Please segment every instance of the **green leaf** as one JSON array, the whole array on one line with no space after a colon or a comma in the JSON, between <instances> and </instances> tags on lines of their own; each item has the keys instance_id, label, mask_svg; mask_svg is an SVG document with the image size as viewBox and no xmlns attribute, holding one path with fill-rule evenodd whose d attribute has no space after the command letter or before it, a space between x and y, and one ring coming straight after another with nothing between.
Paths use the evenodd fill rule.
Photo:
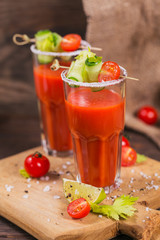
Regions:
<instances>
[{"instance_id":1,"label":"green leaf","mask_svg":"<svg viewBox=\"0 0 160 240\"><path fill-rule=\"evenodd\" d=\"M102 63L102 57L92 56L94 57L87 57L86 61L85 62L86 65L89 66L94 66L100 63L101 61Z\"/></svg>"},{"instance_id":2,"label":"green leaf","mask_svg":"<svg viewBox=\"0 0 160 240\"><path fill-rule=\"evenodd\" d=\"M147 160L147 157L145 155L139 154L137 152L137 158L136 162L139 163L143 162Z\"/></svg>"},{"instance_id":3,"label":"green leaf","mask_svg":"<svg viewBox=\"0 0 160 240\"><path fill-rule=\"evenodd\" d=\"M30 178L30 176L26 171L25 169L20 169L19 172L24 178Z\"/></svg>"},{"instance_id":4,"label":"green leaf","mask_svg":"<svg viewBox=\"0 0 160 240\"><path fill-rule=\"evenodd\" d=\"M91 204L91 208L92 212L96 213L101 214L108 217L109 218L111 218L115 220L119 220L119 218L121 218L126 219L126 218L134 215L134 213L136 210L137 209L132 206L138 199L138 197L124 196L123 194L122 196L118 198L114 201L113 205L102 205L94 204L96 203Z\"/></svg>"}]
</instances>

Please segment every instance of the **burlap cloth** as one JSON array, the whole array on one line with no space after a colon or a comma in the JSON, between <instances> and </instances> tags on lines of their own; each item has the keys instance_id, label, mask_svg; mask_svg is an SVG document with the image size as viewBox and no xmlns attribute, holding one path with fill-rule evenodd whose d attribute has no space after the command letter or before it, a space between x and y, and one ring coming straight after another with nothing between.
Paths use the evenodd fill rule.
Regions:
<instances>
[{"instance_id":1,"label":"burlap cloth","mask_svg":"<svg viewBox=\"0 0 160 240\"><path fill-rule=\"evenodd\" d=\"M147 125L139 120L134 116L139 108L144 105L153 105L160 113L160 0L90 0L82 0L85 13L87 17L87 26L86 39L94 46L103 48L103 51L98 53L103 56L103 60L109 60L117 62L120 65L127 69L128 76L139 78L139 82L127 80L127 87L126 126L145 134L149 137L160 147L160 124L158 123L154 126Z\"/></svg>"}]
</instances>

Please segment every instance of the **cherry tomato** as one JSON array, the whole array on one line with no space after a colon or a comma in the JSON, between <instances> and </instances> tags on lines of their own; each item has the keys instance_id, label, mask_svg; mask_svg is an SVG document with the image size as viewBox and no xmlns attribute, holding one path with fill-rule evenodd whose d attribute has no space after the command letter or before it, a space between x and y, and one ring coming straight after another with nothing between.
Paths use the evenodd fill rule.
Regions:
<instances>
[{"instance_id":1,"label":"cherry tomato","mask_svg":"<svg viewBox=\"0 0 160 240\"><path fill-rule=\"evenodd\" d=\"M122 146L122 158L121 165L125 167L127 166L131 166L131 165L135 164L135 163L137 159L137 155L136 151L132 148L128 146L124 146L123 148Z\"/></svg>"},{"instance_id":2,"label":"cherry tomato","mask_svg":"<svg viewBox=\"0 0 160 240\"><path fill-rule=\"evenodd\" d=\"M145 122L146 123L151 125L156 123L158 119L158 114L156 110L154 110L156 109L150 106L145 106L141 108L140 108L137 114L138 118Z\"/></svg>"},{"instance_id":3,"label":"cherry tomato","mask_svg":"<svg viewBox=\"0 0 160 240\"><path fill-rule=\"evenodd\" d=\"M44 175L48 172L50 165L48 158L45 157L45 156L38 152L35 152L35 153L28 156L26 158L24 162L24 167L27 173L32 177L40 177Z\"/></svg>"},{"instance_id":4,"label":"cherry tomato","mask_svg":"<svg viewBox=\"0 0 160 240\"><path fill-rule=\"evenodd\" d=\"M104 62L102 66L101 70L99 74L98 79L99 82L106 81L115 80L119 78L120 74L120 68L118 64L114 62L108 61L106 62Z\"/></svg>"},{"instance_id":5,"label":"cherry tomato","mask_svg":"<svg viewBox=\"0 0 160 240\"><path fill-rule=\"evenodd\" d=\"M126 146L130 146L130 144L128 140L128 139L123 136L122 137L122 147Z\"/></svg>"},{"instance_id":6,"label":"cherry tomato","mask_svg":"<svg viewBox=\"0 0 160 240\"><path fill-rule=\"evenodd\" d=\"M81 36L77 34L68 34L64 36L60 44L62 49L65 51L74 51L78 49L81 43Z\"/></svg>"},{"instance_id":7,"label":"cherry tomato","mask_svg":"<svg viewBox=\"0 0 160 240\"><path fill-rule=\"evenodd\" d=\"M68 205L67 210L68 214L73 218L82 218L88 215L91 209L90 210L90 206L87 200L83 198L78 198L80 199L77 199L73 201Z\"/></svg>"}]
</instances>

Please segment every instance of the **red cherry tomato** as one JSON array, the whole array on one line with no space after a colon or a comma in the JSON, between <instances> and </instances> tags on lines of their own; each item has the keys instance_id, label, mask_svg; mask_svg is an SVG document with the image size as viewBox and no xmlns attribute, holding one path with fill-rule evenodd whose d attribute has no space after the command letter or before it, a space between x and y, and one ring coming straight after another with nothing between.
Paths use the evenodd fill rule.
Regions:
<instances>
[{"instance_id":1,"label":"red cherry tomato","mask_svg":"<svg viewBox=\"0 0 160 240\"><path fill-rule=\"evenodd\" d=\"M90 210L90 206L87 200L83 198L78 198L80 199L77 199L73 201L68 205L67 210L68 214L73 218L82 218L88 215L91 209Z\"/></svg>"},{"instance_id":2,"label":"red cherry tomato","mask_svg":"<svg viewBox=\"0 0 160 240\"><path fill-rule=\"evenodd\" d=\"M104 62L102 66L101 70L99 74L98 79L99 82L106 81L115 80L119 78L120 74L120 68L118 64L114 62L108 61L106 62Z\"/></svg>"},{"instance_id":3,"label":"red cherry tomato","mask_svg":"<svg viewBox=\"0 0 160 240\"><path fill-rule=\"evenodd\" d=\"M28 156L26 158L24 162L24 167L27 173L32 177L40 177L44 175L48 172L50 165L48 158L45 157L45 156L38 152L35 152L35 153Z\"/></svg>"},{"instance_id":4,"label":"red cherry tomato","mask_svg":"<svg viewBox=\"0 0 160 240\"><path fill-rule=\"evenodd\" d=\"M60 44L62 49L65 51L74 51L78 49L81 43L81 36L77 34L68 34L64 36Z\"/></svg>"},{"instance_id":5,"label":"red cherry tomato","mask_svg":"<svg viewBox=\"0 0 160 240\"><path fill-rule=\"evenodd\" d=\"M128 140L128 139L123 136L122 137L122 147L126 146L130 146L130 144Z\"/></svg>"},{"instance_id":6,"label":"red cherry tomato","mask_svg":"<svg viewBox=\"0 0 160 240\"><path fill-rule=\"evenodd\" d=\"M122 148L122 156L121 165L125 167L127 166L131 166L131 165L135 164L135 163L137 159L137 154L135 150L130 147L126 146L125 146L123 147Z\"/></svg>"},{"instance_id":7,"label":"red cherry tomato","mask_svg":"<svg viewBox=\"0 0 160 240\"><path fill-rule=\"evenodd\" d=\"M146 123L151 125L156 123L158 119L158 114L156 110L154 110L156 109L150 106L145 106L141 108L139 109L141 110L139 110L137 115L139 119L140 119Z\"/></svg>"}]
</instances>

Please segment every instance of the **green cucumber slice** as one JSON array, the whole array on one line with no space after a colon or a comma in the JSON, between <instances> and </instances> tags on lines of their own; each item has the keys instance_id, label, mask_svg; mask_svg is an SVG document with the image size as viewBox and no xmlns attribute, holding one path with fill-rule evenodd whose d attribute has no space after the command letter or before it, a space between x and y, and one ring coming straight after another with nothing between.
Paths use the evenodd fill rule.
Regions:
<instances>
[{"instance_id":1,"label":"green cucumber slice","mask_svg":"<svg viewBox=\"0 0 160 240\"><path fill-rule=\"evenodd\" d=\"M96 87L92 87L91 90L93 92L98 92L104 89L106 88L104 87L100 87L102 88Z\"/></svg>"},{"instance_id":2,"label":"green cucumber slice","mask_svg":"<svg viewBox=\"0 0 160 240\"><path fill-rule=\"evenodd\" d=\"M71 65L69 71L67 75L67 78L71 79L75 79L80 82L83 82L84 81L83 76L84 65L84 61L78 60L74 61L71 63Z\"/></svg>"},{"instance_id":3,"label":"green cucumber slice","mask_svg":"<svg viewBox=\"0 0 160 240\"><path fill-rule=\"evenodd\" d=\"M102 61L97 64L93 66L89 66L85 64L85 70L87 74L87 82L98 82L98 76L101 69L102 63Z\"/></svg>"},{"instance_id":4,"label":"green cucumber slice","mask_svg":"<svg viewBox=\"0 0 160 240\"><path fill-rule=\"evenodd\" d=\"M38 56L38 62L41 64L47 64L53 61L54 57L53 56L39 55Z\"/></svg>"},{"instance_id":5,"label":"green cucumber slice","mask_svg":"<svg viewBox=\"0 0 160 240\"><path fill-rule=\"evenodd\" d=\"M51 39L52 44L52 48L53 50L51 51L57 52L62 51L62 50L60 45L62 37L58 34L55 32L53 32L52 35L52 41Z\"/></svg>"}]
</instances>

